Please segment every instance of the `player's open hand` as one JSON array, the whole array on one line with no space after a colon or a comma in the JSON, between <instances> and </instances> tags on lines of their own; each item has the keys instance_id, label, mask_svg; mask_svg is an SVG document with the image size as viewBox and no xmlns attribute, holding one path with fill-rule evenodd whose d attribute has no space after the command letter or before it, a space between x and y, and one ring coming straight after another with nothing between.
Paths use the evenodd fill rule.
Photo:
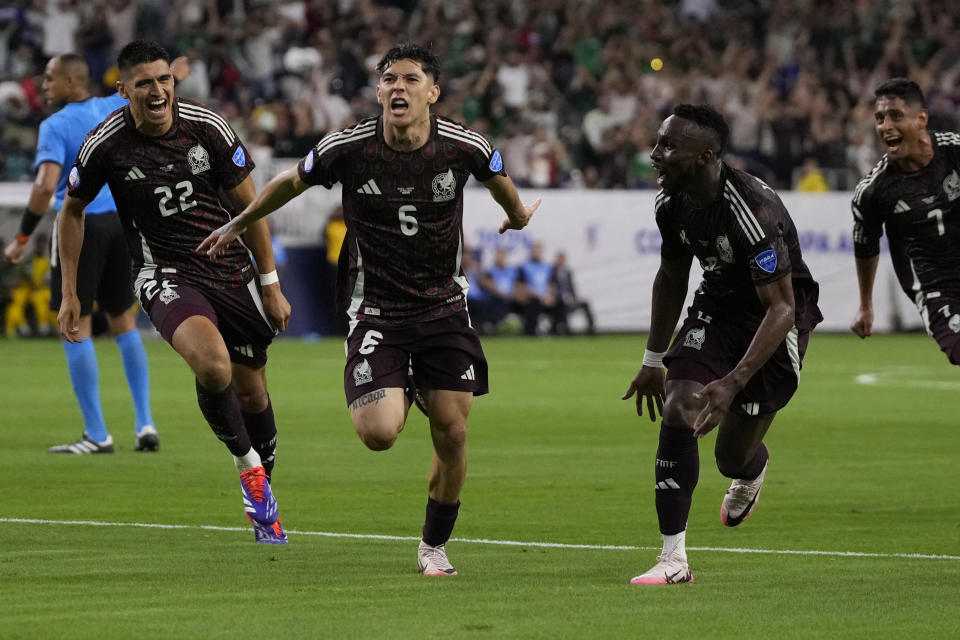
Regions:
<instances>
[{"instance_id":1,"label":"player's open hand","mask_svg":"<svg viewBox=\"0 0 960 640\"><path fill-rule=\"evenodd\" d=\"M646 398L649 419L655 423L658 414L663 416L663 405L665 398L665 369L658 367L650 367L644 366L639 371L622 397L625 401L636 393L636 408L638 417L643 415L643 403Z\"/></svg>"},{"instance_id":2,"label":"player's open hand","mask_svg":"<svg viewBox=\"0 0 960 640\"><path fill-rule=\"evenodd\" d=\"M504 233L508 230L520 230L528 225L534 213L540 206L543 199L539 198L531 205L523 205L522 210L522 214L513 218L508 216L501 224L499 231L500 235Z\"/></svg>"},{"instance_id":3,"label":"player's open hand","mask_svg":"<svg viewBox=\"0 0 960 640\"><path fill-rule=\"evenodd\" d=\"M268 285L262 287L262 294L264 306L264 311L273 328L279 332L284 331L287 327L292 310L291 306L283 294L279 283Z\"/></svg>"},{"instance_id":4,"label":"player's open hand","mask_svg":"<svg viewBox=\"0 0 960 640\"><path fill-rule=\"evenodd\" d=\"M65 340L72 343L81 341L79 320L81 311L79 300L74 294L74 296L63 297L58 315L58 322L61 334Z\"/></svg>"},{"instance_id":5,"label":"player's open hand","mask_svg":"<svg viewBox=\"0 0 960 640\"><path fill-rule=\"evenodd\" d=\"M224 253L229 245L240 236L242 232L237 227L236 222L238 218L235 218L214 231L198 245L195 251L199 253L205 252L210 258L214 258Z\"/></svg>"},{"instance_id":6,"label":"player's open hand","mask_svg":"<svg viewBox=\"0 0 960 640\"><path fill-rule=\"evenodd\" d=\"M710 383L698 392L693 394L693 398L705 404L694 422L693 435L697 438L702 438L715 428L726 414L734 398L739 391L738 386L731 380L727 378L721 378Z\"/></svg>"},{"instance_id":7,"label":"player's open hand","mask_svg":"<svg viewBox=\"0 0 960 640\"><path fill-rule=\"evenodd\" d=\"M855 316L854 320L850 326L851 330L862 339L872 335L873 313L872 309L866 309L860 307Z\"/></svg>"},{"instance_id":8,"label":"player's open hand","mask_svg":"<svg viewBox=\"0 0 960 640\"><path fill-rule=\"evenodd\" d=\"M26 244L22 244L16 240L11 241L5 249L3 255L6 260L15 264L21 263L25 249Z\"/></svg>"}]
</instances>

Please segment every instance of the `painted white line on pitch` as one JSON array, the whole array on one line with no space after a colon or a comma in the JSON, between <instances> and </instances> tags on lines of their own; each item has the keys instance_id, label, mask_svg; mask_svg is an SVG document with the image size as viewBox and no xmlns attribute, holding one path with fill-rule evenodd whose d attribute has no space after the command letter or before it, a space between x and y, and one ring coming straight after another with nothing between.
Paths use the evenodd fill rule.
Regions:
<instances>
[{"instance_id":1,"label":"painted white line on pitch","mask_svg":"<svg viewBox=\"0 0 960 640\"><path fill-rule=\"evenodd\" d=\"M895 386L901 388L907 387L912 388L952 391L960 390L960 383L951 381L921 380L917 380L905 379L891 372L883 372L879 373L866 373L855 376L854 382L861 385L876 386Z\"/></svg>"},{"instance_id":2,"label":"painted white line on pitch","mask_svg":"<svg viewBox=\"0 0 960 640\"><path fill-rule=\"evenodd\" d=\"M899 553L880 553L845 551L795 550L702 547L687 547L692 551L786 555L919 559L940 560L960 560L960 556L947 555ZM247 527L232 527L208 525L189 525L146 523L132 523L74 520L58 520L0 517L0 523L60 525L77 525L107 527L120 527L177 530L199 530L242 532L246 533L251 530ZM546 548L597 550L659 550L661 547L622 545L602 545L517 541L484 539L452 538L451 541L476 544ZM405 541L419 541L420 537L404 536L289 530L285 533L297 535L372 540Z\"/></svg>"}]
</instances>

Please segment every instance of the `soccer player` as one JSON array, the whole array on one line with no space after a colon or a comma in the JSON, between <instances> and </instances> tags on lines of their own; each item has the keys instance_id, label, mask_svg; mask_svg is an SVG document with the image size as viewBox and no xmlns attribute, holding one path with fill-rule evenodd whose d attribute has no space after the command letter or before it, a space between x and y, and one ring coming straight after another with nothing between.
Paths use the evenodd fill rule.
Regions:
<instances>
[{"instance_id":1,"label":"soccer player","mask_svg":"<svg viewBox=\"0 0 960 640\"><path fill-rule=\"evenodd\" d=\"M109 189L105 185L86 206L84 243L79 257L77 294L80 302L79 342L63 342L72 385L84 420L83 434L78 441L50 448L49 452L81 454L114 452L113 440L107 429L101 407L98 386L98 369L92 338L92 313L95 302L105 313L108 326L120 350L135 411L135 451L156 451L160 446L150 409L147 358L136 324L138 310L132 288L131 264L115 205ZM28 242L53 198L57 209L62 205L66 190L67 168L71 167L86 134L110 113L126 104L126 100L117 94L107 97L92 97L89 90L89 72L83 58L75 54L65 54L50 59L45 70L41 89L48 105L65 105L40 124L35 165L37 173L16 239L5 248L4 256L13 263L22 260ZM50 307L54 312L60 308L61 270L57 255L57 238L54 234ZM184 78L189 71L182 59L180 72Z\"/></svg>"},{"instance_id":2,"label":"soccer player","mask_svg":"<svg viewBox=\"0 0 960 640\"><path fill-rule=\"evenodd\" d=\"M204 237L253 200L252 162L238 137L224 119L202 104L175 98L168 53L154 42L134 41L123 48L118 57L120 95L129 100L129 105L112 113L85 139L68 178L68 191L59 219L62 298L59 320L61 332L70 343L80 339L80 304L76 293L77 261L84 234L84 207L109 183L135 270L135 288L141 304L162 337L183 357L195 375L199 407L214 433L229 448L240 475L244 504L259 543L286 543L269 480L273 468L277 431L265 379L266 350L276 332L285 329L291 309L280 290L266 223L250 225L244 237L245 245L237 243L215 261L192 250ZM256 260L256 270L251 262L248 247Z\"/></svg>"},{"instance_id":3,"label":"soccer player","mask_svg":"<svg viewBox=\"0 0 960 640\"><path fill-rule=\"evenodd\" d=\"M858 184L853 197L855 263L859 286L859 306L850 329L863 339L871 335L873 323L872 293L879 257L881 237L885 226L894 268L902 289L916 304L928 332L937 342L952 364L960 366L960 200L960 134L927 131L928 116L922 91L916 83L904 78L893 78L875 90L875 114L876 130L887 151L871 173Z\"/></svg>"},{"instance_id":4,"label":"soccer player","mask_svg":"<svg viewBox=\"0 0 960 640\"><path fill-rule=\"evenodd\" d=\"M348 230L339 263L338 302L350 318L344 384L352 423L363 443L372 450L390 449L404 425L412 400L421 394L429 421L435 452L429 478L426 517L418 553L418 570L426 575L456 575L444 549L458 516L460 490L465 480L467 419L475 395L487 393L487 363L466 308L467 283L461 268L463 187L471 175L484 184L507 214L499 232L525 227L541 201L525 207L502 167L501 157L483 136L429 111L439 97L439 60L432 52L413 44L402 44L389 50L376 67L380 75L377 92L383 114L326 136L296 166L274 178L243 213L210 236L198 247L214 257L235 247L231 242L253 223L312 186L342 184L344 215Z\"/></svg>"},{"instance_id":5,"label":"soccer player","mask_svg":"<svg viewBox=\"0 0 960 640\"><path fill-rule=\"evenodd\" d=\"M721 160L730 133L724 118L710 106L679 105L660 127L652 159L662 189L655 200L656 220L662 236L661 263L653 285L651 326L642 365L622 399L636 395L636 410L642 416L644 399L651 421L659 410L662 420L655 462L655 502L664 545L655 567L631 580L631 584L648 585L693 582L685 550L685 532L692 496L699 474L698 440L719 424L714 456L721 474L733 480L721 504L721 523L735 527L752 515L763 483L770 451L762 441L774 417L795 392L809 333L822 318L817 303L819 289L802 259L796 228L776 193L757 178L728 166ZM667 348L685 301L690 265L695 255L704 271L703 280L671 347Z\"/></svg>"}]
</instances>

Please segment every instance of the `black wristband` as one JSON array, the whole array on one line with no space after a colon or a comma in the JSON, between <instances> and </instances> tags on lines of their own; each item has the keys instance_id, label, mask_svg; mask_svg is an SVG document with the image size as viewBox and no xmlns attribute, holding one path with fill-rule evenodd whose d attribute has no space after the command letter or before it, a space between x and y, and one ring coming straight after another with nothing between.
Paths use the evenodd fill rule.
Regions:
<instances>
[{"instance_id":1,"label":"black wristband","mask_svg":"<svg viewBox=\"0 0 960 640\"><path fill-rule=\"evenodd\" d=\"M38 215L29 210L29 208L25 208L23 216L21 221L19 233L23 236L30 237L39 224L43 214Z\"/></svg>"}]
</instances>

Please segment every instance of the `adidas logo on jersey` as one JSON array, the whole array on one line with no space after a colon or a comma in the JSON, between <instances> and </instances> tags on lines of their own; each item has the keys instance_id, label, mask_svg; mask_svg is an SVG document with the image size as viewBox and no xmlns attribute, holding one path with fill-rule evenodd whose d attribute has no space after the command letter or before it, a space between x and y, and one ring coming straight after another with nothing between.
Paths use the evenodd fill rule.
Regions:
<instances>
[{"instance_id":1,"label":"adidas logo on jersey","mask_svg":"<svg viewBox=\"0 0 960 640\"><path fill-rule=\"evenodd\" d=\"M468 380L475 380L474 366L470 365L468 369L461 375L461 379Z\"/></svg>"},{"instance_id":2,"label":"adidas logo on jersey","mask_svg":"<svg viewBox=\"0 0 960 640\"><path fill-rule=\"evenodd\" d=\"M368 195L381 195L381 192L374 179L370 179L361 187L357 189L357 193L364 193Z\"/></svg>"},{"instance_id":3,"label":"adidas logo on jersey","mask_svg":"<svg viewBox=\"0 0 960 640\"><path fill-rule=\"evenodd\" d=\"M137 167L135 165L127 174L124 181L129 181L141 179L145 178L145 174Z\"/></svg>"}]
</instances>

